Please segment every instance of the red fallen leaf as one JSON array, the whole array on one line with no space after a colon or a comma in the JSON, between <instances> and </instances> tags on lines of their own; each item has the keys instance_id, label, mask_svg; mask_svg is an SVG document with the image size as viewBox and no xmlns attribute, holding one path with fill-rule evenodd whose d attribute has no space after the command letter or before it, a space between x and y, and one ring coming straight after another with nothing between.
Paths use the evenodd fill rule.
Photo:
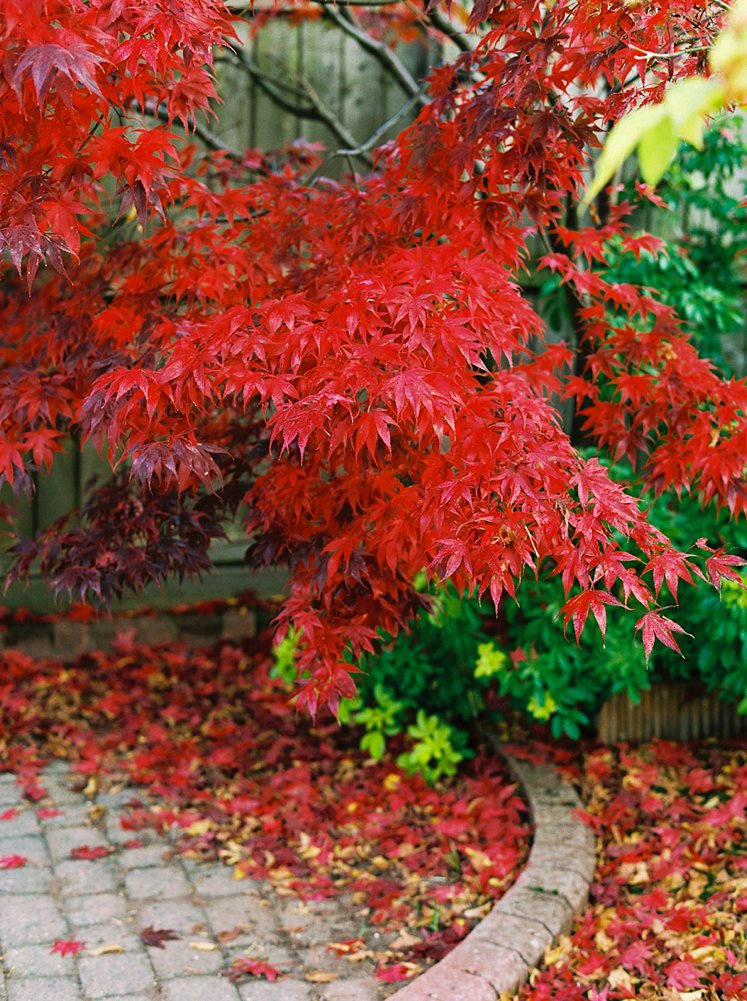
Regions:
<instances>
[{"instance_id":1,"label":"red fallen leaf","mask_svg":"<svg viewBox=\"0 0 747 1001\"><path fill-rule=\"evenodd\" d=\"M56 953L62 956L75 955L81 951L85 946L84 942L72 940L56 940L50 950L50 953Z\"/></svg>"},{"instance_id":2,"label":"red fallen leaf","mask_svg":"<svg viewBox=\"0 0 747 1001\"><path fill-rule=\"evenodd\" d=\"M47 791L42 786L35 784L31 784L24 786L23 793L26 798L34 802L37 802L47 796Z\"/></svg>"},{"instance_id":3,"label":"red fallen leaf","mask_svg":"<svg viewBox=\"0 0 747 1001\"><path fill-rule=\"evenodd\" d=\"M20 815L21 811L15 808L10 808L0 813L0 821L9 821L15 818Z\"/></svg>"},{"instance_id":4,"label":"red fallen leaf","mask_svg":"<svg viewBox=\"0 0 747 1001\"><path fill-rule=\"evenodd\" d=\"M416 964L406 963L398 963L388 967L378 967L376 971L376 978L385 982L396 982L404 980L411 979L419 970Z\"/></svg>"},{"instance_id":5,"label":"red fallen leaf","mask_svg":"<svg viewBox=\"0 0 747 1001\"><path fill-rule=\"evenodd\" d=\"M20 855L11 855L0 858L0 869L12 869L24 867L27 863L27 858Z\"/></svg>"},{"instance_id":6,"label":"red fallen leaf","mask_svg":"<svg viewBox=\"0 0 747 1001\"><path fill-rule=\"evenodd\" d=\"M38 819L48 819L62 815L62 811L55 808L42 808L36 811L36 815Z\"/></svg>"},{"instance_id":7,"label":"red fallen leaf","mask_svg":"<svg viewBox=\"0 0 747 1001\"><path fill-rule=\"evenodd\" d=\"M695 988L702 987L701 979L703 971L691 960L686 959L684 960L678 960L670 964L666 969L666 982L668 987L678 991L685 991Z\"/></svg>"},{"instance_id":8,"label":"red fallen leaf","mask_svg":"<svg viewBox=\"0 0 747 1001\"><path fill-rule=\"evenodd\" d=\"M98 846L93 847L85 845L71 849L71 857L75 859L86 860L93 860L105 857L112 853L112 849L108 847Z\"/></svg>"},{"instance_id":9,"label":"red fallen leaf","mask_svg":"<svg viewBox=\"0 0 747 1001\"><path fill-rule=\"evenodd\" d=\"M133 839L123 843L122 847L125 849L132 849L139 848L144 846L144 842L137 839Z\"/></svg>"},{"instance_id":10,"label":"red fallen leaf","mask_svg":"<svg viewBox=\"0 0 747 1001\"><path fill-rule=\"evenodd\" d=\"M168 941L179 940L180 936L176 932L171 929L156 929L151 925L141 931L140 936L141 941L147 946L158 948L164 948L164 942Z\"/></svg>"},{"instance_id":11,"label":"red fallen leaf","mask_svg":"<svg viewBox=\"0 0 747 1001\"><path fill-rule=\"evenodd\" d=\"M327 950L333 952L338 956L348 955L359 951L365 948L365 942L359 938L352 938L352 939L330 942L327 946Z\"/></svg>"},{"instance_id":12,"label":"red fallen leaf","mask_svg":"<svg viewBox=\"0 0 747 1001\"><path fill-rule=\"evenodd\" d=\"M240 957L233 961L231 969L227 971L227 976L234 981L245 975L266 979L271 982L275 981L282 975L282 971L263 961L259 960L255 960L248 958Z\"/></svg>"}]
</instances>

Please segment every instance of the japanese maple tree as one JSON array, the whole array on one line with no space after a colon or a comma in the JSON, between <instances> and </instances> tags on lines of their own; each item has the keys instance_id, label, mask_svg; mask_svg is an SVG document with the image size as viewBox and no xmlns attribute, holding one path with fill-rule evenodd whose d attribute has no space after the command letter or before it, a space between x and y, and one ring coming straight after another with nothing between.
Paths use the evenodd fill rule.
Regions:
<instances>
[{"instance_id":1,"label":"japanese maple tree","mask_svg":"<svg viewBox=\"0 0 747 1001\"><path fill-rule=\"evenodd\" d=\"M626 226L631 206L608 189L598 196L585 225L578 212L591 152L612 124L631 109L660 98L668 81L702 72L725 5L684 0L645 4L477 0L469 17L476 41L431 74L427 100L414 123L378 152L371 174L341 183L310 177L317 161L301 144L275 154L205 148L189 139L214 97L213 49L233 43L231 13L220 0L5 0L0 16L0 241L4 253L0 358L0 472L15 489L29 487L31 472L49 467L68 437L96 442L119 472L78 514L15 546L13 580L38 561L54 587L103 602L148 580L205 569L209 543L238 512L249 534L249 563L289 563L290 583L279 626L300 629L300 704L311 710L354 693L351 663L375 642L378 628L396 634L420 600L411 585L419 570L500 603L527 573L558 573L566 590L565 622L580 634L590 612L604 632L607 606L630 606L647 651L656 639L675 647L676 624L661 609L663 583L676 599L677 580L734 578L738 559L699 545L706 564L676 550L599 460L580 453L579 440L634 463L638 483L656 490L690 490L738 515L746 513L747 384L723 379L694 349L676 316L649 290L606 280L597 267L614 236L633 254L656 249L657 241ZM542 266L562 276L576 323L577 343L553 345L520 283L530 250L543 244ZM556 394L575 396L579 429L573 439L560 421ZM412 10L402 4L401 23L412 27Z\"/></svg>"}]
</instances>

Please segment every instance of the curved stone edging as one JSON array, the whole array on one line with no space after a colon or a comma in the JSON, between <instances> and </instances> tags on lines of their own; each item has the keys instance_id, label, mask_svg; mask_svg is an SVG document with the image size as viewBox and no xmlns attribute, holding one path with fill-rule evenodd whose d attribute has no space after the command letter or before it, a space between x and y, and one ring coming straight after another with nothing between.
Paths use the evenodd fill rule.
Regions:
<instances>
[{"instance_id":1,"label":"curved stone edging","mask_svg":"<svg viewBox=\"0 0 747 1001\"><path fill-rule=\"evenodd\" d=\"M575 917L586 903L595 867L595 840L593 834L573 812L581 803L575 789L549 765L534 766L518 760L507 754L496 745L526 795L534 828L534 836L528 862L520 877L479 924L447 956L405 987L390 996L389 1001L495 1001L502 992L515 993L560 934L568 933Z\"/></svg>"}]
</instances>

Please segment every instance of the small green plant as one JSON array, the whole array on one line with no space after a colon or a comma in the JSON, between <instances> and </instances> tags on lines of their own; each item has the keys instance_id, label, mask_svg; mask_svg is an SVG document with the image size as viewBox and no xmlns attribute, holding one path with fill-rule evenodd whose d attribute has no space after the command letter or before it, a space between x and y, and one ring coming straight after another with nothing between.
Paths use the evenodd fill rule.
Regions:
<instances>
[{"instance_id":1,"label":"small green plant","mask_svg":"<svg viewBox=\"0 0 747 1001\"><path fill-rule=\"evenodd\" d=\"M407 735L414 743L411 749L399 755L396 763L409 773L419 772L431 785L443 777L455 774L459 764L466 756L466 735L450 726L435 715L429 715L421 708L417 713L415 722L407 728Z\"/></svg>"},{"instance_id":2,"label":"small green plant","mask_svg":"<svg viewBox=\"0 0 747 1001\"><path fill-rule=\"evenodd\" d=\"M270 672L270 677L280 679L288 686L294 684L297 679L297 672L296 659L300 635L299 631L291 628L280 642L273 647L272 653L274 662Z\"/></svg>"}]
</instances>

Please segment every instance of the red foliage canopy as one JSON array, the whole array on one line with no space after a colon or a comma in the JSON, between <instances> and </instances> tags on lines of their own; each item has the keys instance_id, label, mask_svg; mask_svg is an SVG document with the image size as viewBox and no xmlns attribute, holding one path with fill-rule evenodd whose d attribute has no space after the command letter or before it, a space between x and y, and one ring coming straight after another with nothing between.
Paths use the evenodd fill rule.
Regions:
<instances>
[{"instance_id":1,"label":"red foliage canopy","mask_svg":"<svg viewBox=\"0 0 747 1001\"><path fill-rule=\"evenodd\" d=\"M154 577L200 569L223 520L241 510L251 537L250 560L289 562L292 586L280 620L302 629L302 703L312 711L354 691L346 659L370 648L379 627L395 633L413 610L412 579L419 570L498 600L541 565L563 576L567 619L579 633L591 611L602 628L608 604L638 605L644 642L673 642L673 623L657 607L659 585L702 574L690 555L678 554L598 461L584 459L563 429L551 393L575 393L586 433L614 458L628 455L653 489L693 490L738 514L747 509L744 477L747 385L723 380L694 350L672 312L647 291L607 280L593 267L614 235L634 254L655 244L626 230L628 206L603 198L589 226L568 227L568 212L583 186L589 149L622 112L659 96L668 79L697 72L724 5L688 0L646 4L477 0L471 19L482 39L431 76L429 101L412 126L380 152L370 177L305 184L311 155L298 145L280 155L205 153L179 135L214 98L211 50L233 34L224 4L210 0L5 0L0 20L0 241L9 258L1 304L0 474L22 487L33 470L48 466L69 433L98 442L127 473L90 501L76 525L58 525L16 549L16 576L38 558L54 585L103 600ZM545 342L542 323L518 285L530 239L545 240L544 266L563 276L583 335L574 350ZM711 577L735 574L730 561L716 553Z\"/></svg>"}]
</instances>

